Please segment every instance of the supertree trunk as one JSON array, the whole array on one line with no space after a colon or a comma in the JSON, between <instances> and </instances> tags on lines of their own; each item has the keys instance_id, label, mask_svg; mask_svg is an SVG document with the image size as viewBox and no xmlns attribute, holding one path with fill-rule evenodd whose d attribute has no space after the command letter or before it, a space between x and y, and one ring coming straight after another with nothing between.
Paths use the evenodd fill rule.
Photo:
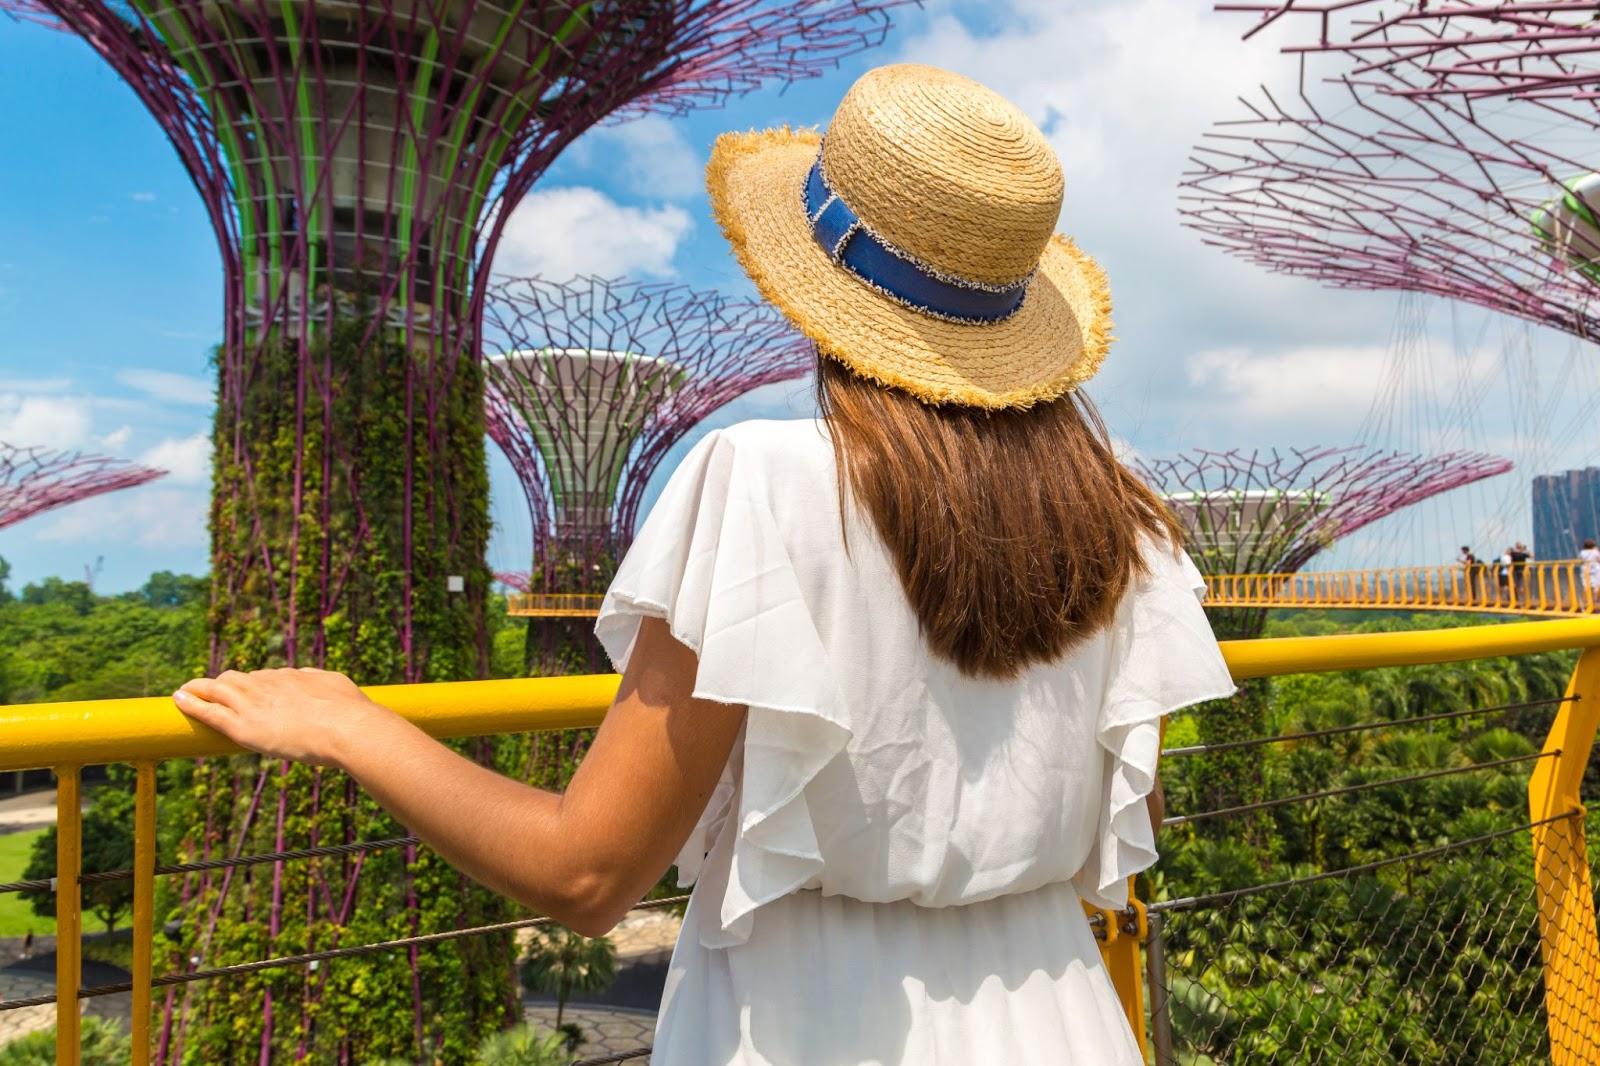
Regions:
<instances>
[{"instance_id":1,"label":"supertree trunk","mask_svg":"<svg viewBox=\"0 0 1600 1066\"><path fill-rule=\"evenodd\" d=\"M431 373L432 353L351 317L322 337L253 346L246 373L223 374L219 389L213 512L213 666L220 669L314 662L370 683L472 677L484 672L487 516L479 365L459 359L448 376ZM480 1036L510 1020L514 986L509 938L501 936L333 962L315 971L277 969L231 978L187 999L186 1025L168 1029L171 1056L202 1062L418 1055L464 1062ZM250 959L409 936L436 929L505 921L506 903L469 885L431 852L410 847L373 852L362 859L264 866L263 873L197 884L176 958ZM340 774L260 760L210 761L197 772L196 807L207 812L199 854L272 852L300 846L396 838L407 832Z\"/></svg>"},{"instance_id":2,"label":"supertree trunk","mask_svg":"<svg viewBox=\"0 0 1600 1066\"><path fill-rule=\"evenodd\" d=\"M445 0L424 6L384 0L43 0L0 0L0 6L48 16L87 40L121 75L162 126L203 198L219 243L224 273L224 338L219 348L213 536L212 668L325 664L367 683L472 677L486 670L487 511L480 332L488 265L515 206L567 145L609 115L685 111L776 80L810 76L883 37L892 0L531 0ZM162 1005L160 1058L199 1062L367 1062L393 1055L415 1060L469 1062L477 1039L509 1018L516 990L508 941L489 937L415 951L335 960L311 972L272 969L185 985ZM190 876L171 887L170 903L182 923L171 966L183 971L479 923L502 915L505 904L450 872L430 852L390 847L357 857L264 865ZM194 773L187 855L208 858L403 835L340 775L240 759L209 761ZM478 758L515 769L515 743L469 745Z\"/></svg>"},{"instance_id":3,"label":"supertree trunk","mask_svg":"<svg viewBox=\"0 0 1600 1066\"><path fill-rule=\"evenodd\" d=\"M579 278L562 284L543 279L508 280L493 287L486 313L489 343L487 408L489 433L514 468L526 494L533 533L533 567L521 584L534 598L595 597L606 589L632 537L646 486L670 449L712 412L753 388L802 376L815 362L810 344L771 307L675 285ZM604 655L593 635L592 619L553 612L528 618L527 669L534 676L592 672L605 668ZM532 737L527 762L529 778L550 788L568 780L591 739L591 730Z\"/></svg>"}]
</instances>

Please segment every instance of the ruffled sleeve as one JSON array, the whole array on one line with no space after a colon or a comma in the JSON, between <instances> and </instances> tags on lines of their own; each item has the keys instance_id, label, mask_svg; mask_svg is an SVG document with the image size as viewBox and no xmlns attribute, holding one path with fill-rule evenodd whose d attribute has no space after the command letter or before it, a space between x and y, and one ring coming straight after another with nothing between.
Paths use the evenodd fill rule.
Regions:
<instances>
[{"instance_id":1,"label":"ruffled sleeve","mask_svg":"<svg viewBox=\"0 0 1600 1066\"><path fill-rule=\"evenodd\" d=\"M1145 802L1153 790L1160 754L1160 721L1165 714L1197 703L1232 695L1236 690L1201 604L1205 591L1204 581L1188 555L1150 543L1145 547L1149 571L1134 582L1119 608L1108 643L1110 658L1107 688L1100 712L1097 736L1106 757L1099 828L1091 853L1074 881L1080 896L1092 904L1114 910L1127 905L1129 878L1155 864L1157 853Z\"/></svg>"},{"instance_id":2,"label":"ruffled sleeve","mask_svg":"<svg viewBox=\"0 0 1600 1066\"><path fill-rule=\"evenodd\" d=\"M697 891L720 898L716 921L702 925L701 941L712 948L742 943L749 937L756 908L798 889L822 870L823 862L804 789L823 767L843 752L851 735L841 692L772 511L763 465L727 430L705 438L678 467L637 536L602 604L595 632L618 671L626 669L642 618L664 618L675 638L698 654L695 697L748 708L743 741L677 862L681 883L701 882Z\"/></svg>"}]
</instances>

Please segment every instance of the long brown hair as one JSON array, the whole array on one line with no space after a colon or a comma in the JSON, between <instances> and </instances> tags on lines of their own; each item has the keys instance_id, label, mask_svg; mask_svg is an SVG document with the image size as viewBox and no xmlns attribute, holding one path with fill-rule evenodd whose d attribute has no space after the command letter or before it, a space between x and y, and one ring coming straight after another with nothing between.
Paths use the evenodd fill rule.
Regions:
<instances>
[{"instance_id":1,"label":"long brown hair","mask_svg":"<svg viewBox=\"0 0 1600 1066\"><path fill-rule=\"evenodd\" d=\"M951 405L933 406L858 377L832 359L818 358L818 400L834 441L842 504L863 506L886 546L930 648L968 676L1008 679L1030 665L1053 660L1109 623L1129 582L1144 569L1141 536L1174 547L1182 533L1161 499L1118 462L1103 423L1089 400L1076 392L1024 410L987 410Z\"/></svg>"}]
</instances>

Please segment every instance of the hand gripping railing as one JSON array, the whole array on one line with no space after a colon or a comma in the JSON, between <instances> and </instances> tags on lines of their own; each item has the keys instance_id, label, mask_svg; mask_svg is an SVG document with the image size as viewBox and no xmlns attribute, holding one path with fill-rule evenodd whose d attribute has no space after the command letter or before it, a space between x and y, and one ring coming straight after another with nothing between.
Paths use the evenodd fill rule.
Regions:
<instances>
[{"instance_id":1,"label":"hand gripping railing","mask_svg":"<svg viewBox=\"0 0 1600 1066\"><path fill-rule=\"evenodd\" d=\"M0 771L51 767L58 777L57 914L57 1059L62 1065L79 1063L78 998L124 988L81 989L81 884L106 877L130 876L134 882L132 1012L135 1064L149 1062L152 987L226 975L240 968L153 976L156 761L238 753L238 748L187 719L165 697L0 707ZM1582 819L1566 815L1582 809L1578 793L1600 712L1600 618L1431 631L1249 641L1223 645L1232 674L1239 680L1283 674L1428 664L1565 649L1585 649L1530 781L1529 798L1550 1042L1557 1063L1582 1062L1560 1050L1600 1046L1600 975L1593 963L1599 956L1588 862L1561 863L1559 856L1587 855ZM619 686L615 675L368 688L367 694L441 738L596 726ZM130 762L136 767L135 856L133 871L83 875L81 864L80 768L108 762ZM1147 1040L1141 955L1154 916L1137 903L1126 912L1092 918L1121 1000L1140 1039ZM352 951L377 951L469 935L479 930L446 930L399 942L351 946ZM311 852L219 860L234 864L288 860ZM297 957L241 964L246 969L305 962ZM405 840L385 840L337 847L392 848ZM514 924L537 925L549 919L529 918Z\"/></svg>"},{"instance_id":2,"label":"hand gripping railing","mask_svg":"<svg viewBox=\"0 0 1600 1066\"><path fill-rule=\"evenodd\" d=\"M1359 608L1574 617L1590 614L1600 607L1600 586L1591 585L1581 562L1563 561L1517 565L1500 563L1271 574L1228 574L1207 576L1207 603L1216 607L1327 608Z\"/></svg>"}]
</instances>

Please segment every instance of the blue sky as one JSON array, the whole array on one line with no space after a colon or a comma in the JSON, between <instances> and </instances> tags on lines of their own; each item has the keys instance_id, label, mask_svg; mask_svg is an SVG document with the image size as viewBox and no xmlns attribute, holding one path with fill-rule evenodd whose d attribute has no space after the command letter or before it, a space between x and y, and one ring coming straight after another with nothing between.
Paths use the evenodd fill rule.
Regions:
<instances>
[{"instance_id":1,"label":"blue sky","mask_svg":"<svg viewBox=\"0 0 1600 1066\"><path fill-rule=\"evenodd\" d=\"M1374 435L1366 416L1387 375L1396 374L1394 296L1329 292L1310 283L1270 277L1207 248L1177 223L1175 185L1191 144L1257 82L1282 83L1293 71L1268 41L1238 42L1241 25L1211 12L1205 0L1122 0L1112 3L934 1L900 13L888 43L825 77L674 120L652 118L592 131L562 158L519 209L495 266L515 272L631 274L748 292L709 217L698 177L711 140L726 128L823 123L857 72L874 63L914 59L980 78L1013 99L1043 127L1061 154L1068 181L1061 226L1106 266L1113 285L1119 343L1091 392L1126 445L1149 455L1193 445L1220 447L1355 441L1365 423L1374 443L1411 448L1461 444L1509 453L1528 469L1496 486L1408 516L1365 550L1388 557L1443 558L1458 539L1520 536L1526 472L1593 460L1598 434L1585 430L1550 442L1525 402L1492 411L1469 435L1453 430L1449 395L1457 382L1492 375L1490 392L1570 400L1575 375L1591 387L1589 365L1567 342L1465 312L1434 311L1399 377L1387 427ZM173 472L163 482L41 516L0 533L0 550L24 582L47 574L78 575L101 558L100 589L135 587L152 569L205 570L209 351L218 333L221 303L217 249L198 197L154 121L103 62L73 37L0 18L0 145L0 439L78 447L158 462ZM519 567L527 528L514 486L496 465L494 566ZM805 387L769 390L721 412L713 423L806 410Z\"/></svg>"}]
</instances>

